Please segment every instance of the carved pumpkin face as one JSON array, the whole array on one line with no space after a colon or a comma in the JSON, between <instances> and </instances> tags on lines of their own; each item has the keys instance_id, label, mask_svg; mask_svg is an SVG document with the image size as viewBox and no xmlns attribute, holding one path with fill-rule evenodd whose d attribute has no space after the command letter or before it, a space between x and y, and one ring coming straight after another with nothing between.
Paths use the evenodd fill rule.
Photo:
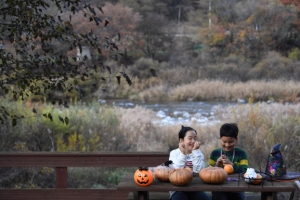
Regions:
<instances>
[{"instance_id":1,"label":"carved pumpkin face","mask_svg":"<svg viewBox=\"0 0 300 200\"><path fill-rule=\"evenodd\" d=\"M142 186L148 186L153 182L154 178L154 177L151 171L147 168L140 168L138 169L137 169L134 175L134 181L135 181L137 185Z\"/></svg>"}]
</instances>

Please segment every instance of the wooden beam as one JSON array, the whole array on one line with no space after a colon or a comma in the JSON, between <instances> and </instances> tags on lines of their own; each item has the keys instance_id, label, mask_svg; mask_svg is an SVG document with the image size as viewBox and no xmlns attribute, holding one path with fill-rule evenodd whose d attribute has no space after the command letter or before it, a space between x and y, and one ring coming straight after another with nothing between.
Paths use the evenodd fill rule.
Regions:
<instances>
[{"instance_id":1,"label":"wooden beam","mask_svg":"<svg viewBox=\"0 0 300 200\"><path fill-rule=\"evenodd\" d=\"M64 153L42 152L35 152L31 153L0 153L0 167L137 167L142 166L151 167L155 167L168 160L169 156L169 153L162 152L158 153L140 152L125 153L121 152L91 152L87 153L73 152Z\"/></svg>"},{"instance_id":2,"label":"wooden beam","mask_svg":"<svg viewBox=\"0 0 300 200\"><path fill-rule=\"evenodd\" d=\"M110 189L105 189L1 189L0 200L83 200L81 199L88 200L125 200L128 196L128 192L118 191L114 188L115 189Z\"/></svg>"}]
</instances>

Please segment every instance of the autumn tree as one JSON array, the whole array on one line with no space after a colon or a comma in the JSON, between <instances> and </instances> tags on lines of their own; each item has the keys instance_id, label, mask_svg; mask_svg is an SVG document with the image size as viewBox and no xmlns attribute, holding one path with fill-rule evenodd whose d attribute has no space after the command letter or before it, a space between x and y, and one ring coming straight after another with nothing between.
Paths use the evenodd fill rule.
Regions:
<instances>
[{"instance_id":1,"label":"autumn tree","mask_svg":"<svg viewBox=\"0 0 300 200\"><path fill-rule=\"evenodd\" d=\"M163 1L149 0L145 0L141 1L137 0L119 0L120 3L129 7L133 8L133 11L140 13L143 17L144 16L148 13L152 13L154 12L161 15L167 15L168 13L168 8L167 3L171 1L169 0Z\"/></svg>"},{"instance_id":2,"label":"autumn tree","mask_svg":"<svg viewBox=\"0 0 300 200\"><path fill-rule=\"evenodd\" d=\"M100 54L105 51L113 51L112 57L123 55L116 53L120 50L108 35L96 35L92 29L81 33L74 29L72 18L81 16L82 23L92 22L100 29L104 29L110 25L111 18L109 14L104 12L101 6L92 6L79 0L16 0L14 1L1 1L0 6L0 40L2 44L2 49L0 49L0 92L3 98L5 94L11 94L14 100L23 100L33 95L38 95L43 96L54 104L69 106L65 99L53 96L53 92L57 91L65 93L75 91L80 95L84 95L81 88L78 86L78 82L93 78L95 74L100 71L107 71L107 68L97 64L90 65L86 56L79 60L76 56L68 56L68 52L77 49L82 52L82 46L88 46L92 52L97 52ZM0 106L0 123L4 123L8 120L12 120L12 125L16 125L17 119L24 116L19 115L15 115L4 106ZM110 78L113 80L119 81L124 78L130 85L131 81L125 71L121 71L120 76ZM43 113L43 116L51 120L53 119L51 113ZM60 120L67 124L69 119L60 116ZM62 45L65 49L61 50ZM68 16L64 15L68 12Z\"/></svg>"},{"instance_id":3,"label":"autumn tree","mask_svg":"<svg viewBox=\"0 0 300 200\"><path fill-rule=\"evenodd\" d=\"M139 24L138 29L143 38L144 44L143 48L141 49L146 56L147 57L151 58L154 60L169 60L167 59L171 52L172 47L174 38L174 33L167 28L169 27L168 22L162 15L160 15L153 13L148 13L144 18L142 23Z\"/></svg>"},{"instance_id":4,"label":"autumn tree","mask_svg":"<svg viewBox=\"0 0 300 200\"><path fill-rule=\"evenodd\" d=\"M248 3L241 5L236 9L238 14L239 24L240 29L239 36L241 37L236 37L235 43L236 42L243 40L243 49L247 48L253 53L255 57L259 58L267 54L268 51L278 51L282 53L289 51L294 45L290 46L292 40L293 32L293 24L297 18L297 10L292 6L287 7L282 4L278 1L273 1L271 2L262 0L262 1L254 3L254 1L248 1Z\"/></svg>"},{"instance_id":5,"label":"autumn tree","mask_svg":"<svg viewBox=\"0 0 300 200\"><path fill-rule=\"evenodd\" d=\"M292 28L294 23L297 18L297 12L294 6L287 7L278 1L270 1L260 0L261 1L250 0L246 1L234 1L234 4L228 1L224 2L218 1L214 1L212 11L212 18L213 23L209 30L207 29L206 41L210 46L220 50L218 54L219 56L221 52L223 57L230 54L241 54L245 56L245 58L258 59L267 54L268 51L275 51L286 52L293 46L288 46L292 43L293 33Z\"/></svg>"},{"instance_id":6,"label":"autumn tree","mask_svg":"<svg viewBox=\"0 0 300 200\"><path fill-rule=\"evenodd\" d=\"M300 11L300 1L298 0L280 0L281 3L285 5L295 5L298 10Z\"/></svg>"},{"instance_id":7,"label":"autumn tree","mask_svg":"<svg viewBox=\"0 0 300 200\"><path fill-rule=\"evenodd\" d=\"M139 12L142 16L144 16L148 13L156 13L162 15L167 19L171 21L184 22L188 21L188 14L190 11L198 9L200 4L203 1L197 0L166 0L162 1L150 0L145 0L141 1L137 0L120 0L120 4L121 3L128 6L133 8L135 12Z\"/></svg>"},{"instance_id":8,"label":"autumn tree","mask_svg":"<svg viewBox=\"0 0 300 200\"><path fill-rule=\"evenodd\" d=\"M111 37L111 42L117 45L118 49L123 51L131 52L135 52L138 48L137 46L141 44L137 41L142 40L140 39L136 29L138 24L141 20L141 16L137 13L133 12L131 8L118 3L116 5L106 2L102 8L104 12L112 16L108 26L104 29L97 26L92 22L81 23L82 18L78 15L73 17L74 25L74 31L87 32L92 29L95 35L100 35L103 37ZM107 57L107 54L112 52L102 52L102 58L103 56ZM113 50L117 50L114 47Z\"/></svg>"},{"instance_id":9,"label":"autumn tree","mask_svg":"<svg viewBox=\"0 0 300 200\"><path fill-rule=\"evenodd\" d=\"M198 0L175 0L177 1L171 0L173 1L166 1L166 5L168 9L168 13L166 14L166 18L172 21L176 21L177 23L177 25L181 25L181 23L187 22L189 18L188 19L188 14L193 11L198 10L200 7L200 1Z\"/></svg>"}]
</instances>

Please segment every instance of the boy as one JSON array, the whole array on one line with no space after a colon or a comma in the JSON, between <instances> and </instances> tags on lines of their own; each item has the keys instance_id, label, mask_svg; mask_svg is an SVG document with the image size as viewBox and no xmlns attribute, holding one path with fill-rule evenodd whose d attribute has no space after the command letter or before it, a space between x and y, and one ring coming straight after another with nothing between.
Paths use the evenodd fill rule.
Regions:
<instances>
[{"instance_id":1,"label":"boy","mask_svg":"<svg viewBox=\"0 0 300 200\"><path fill-rule=\"evenodd\" d=\"M234 173L243 173L247 171L248 165L248 161L246 152L242 149L235 147L238 140L238 133L239 131L237 125L234 123L226 123L221 126L220 131L220 140L221 148L216 149L211 152L208 165L220 167L223 167L224 164L231 164L234 169ZM245 200L245 192L212 192L212 200Z\"/></svg>"}]
</instances>

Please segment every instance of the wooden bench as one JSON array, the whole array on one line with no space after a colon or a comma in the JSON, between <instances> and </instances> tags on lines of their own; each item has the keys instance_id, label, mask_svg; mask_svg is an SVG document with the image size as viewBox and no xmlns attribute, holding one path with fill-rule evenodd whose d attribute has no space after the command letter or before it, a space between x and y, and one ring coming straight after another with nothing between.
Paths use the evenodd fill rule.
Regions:
<instances>
[{"instance_id":1,"label":"wooden bench","mask_svg":"<svg viewBox=\"0 0 300 200\"><path fill-rule=\"evenodd\" d=\"M70 200L75 200L79 199L90 200L124 200L128 198L128 192L119 191L115 188L103 189L78 189L68 188L67 184L68 176L67 171L68 167L128 167L151 166L155 167L169 159L169 153L162 152L160 153L138 152L127 153L121 152L103 152L81 153L77 152L65 153L40 152L36 153L0 153L0 167L51 167L55 168L56 180L56 188L50 189L0 189L0 200Z\"/></svg>"}]
</instances>

